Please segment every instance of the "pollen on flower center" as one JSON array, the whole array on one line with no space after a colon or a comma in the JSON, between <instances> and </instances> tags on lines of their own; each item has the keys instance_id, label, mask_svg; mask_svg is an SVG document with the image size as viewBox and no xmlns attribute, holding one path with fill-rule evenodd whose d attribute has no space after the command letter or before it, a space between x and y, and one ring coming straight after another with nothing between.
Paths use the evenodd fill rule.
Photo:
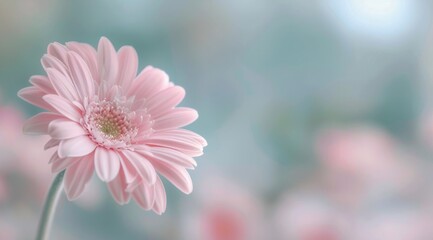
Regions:
<instances>
[{"instance_id":1,"label":"pollen on flower center","mask_svg":"<svg viewBox=\"0 0 433 240\"><path fill-rule=\"evenodd\" d=\"M109 117L110 118L105 118L100 120L98 124L99 126L99 130L105 134L106 135L112 138L117 138L120 134L121 136L121 129L122 123L119 123L115 118Z\"/></svg>"},{"instance_id":2,"label":"pollen on flower center","mask_svg":"<svg viewBox=\"0 0 433 240\"><path fill-rule=\"evenodd\" d=\"M131 117L130 116L130 110L122 104L116 101L109 101L104 100L100 101L95 101L89 105L84 118L87 128L92 135L95 141L103 145L124 144L128 144L133 136L136 134L137 129L133 126Z\"/></svg>"}]
</instances>

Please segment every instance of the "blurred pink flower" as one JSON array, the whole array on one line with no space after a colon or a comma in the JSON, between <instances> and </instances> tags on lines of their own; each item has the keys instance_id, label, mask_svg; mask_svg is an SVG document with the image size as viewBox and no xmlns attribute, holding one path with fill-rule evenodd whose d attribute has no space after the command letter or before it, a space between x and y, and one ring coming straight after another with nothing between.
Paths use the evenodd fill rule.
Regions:
<instances>
[{"instance_id":1,"label":"blurred pink flower","mask_svg":"<svg viewBox=\"0 0 433 240\"><path fill-rule=\"evenodd\" d=\"M0 239L5 240L14 240L18 239L17 235L18 236L16 227L9 223L3 222L1 219L0 221Z\"/></svg>"},{"instance_id":2,"label":"blurred pink flower","mask_svg":"<svg viewBox=\"0 0 433 240\"><path fill-rule=\"evenodd\" d=\"M333 209L321 195L310 193L306 192L291 193L287 194L280 199L275 212L275 226L279 239L286 240L286 239L301 240L342 240L342 226L341 226L338 212Z\"/></svg>"},{"instance_id":3,"label":"blurred pink flower","mask_svg":"<svg viewBox=\"0 0 433 240\"><path fill-rule=\"evenodd\" d=\"M21 226L27 226L29 220L39 213L43 198L47 191L52 175L48 167L39 161L45 158L47 163L53 150L44 151L43 147L48 138L47 136L27 136L22 134L22 126L24 122L23 113L18 109L12 106L4 105L0 105L0 216L0 239L5 240L29 239L29 233L33 231L33 227L29 227L27 231L20 231Z\"/></svg>"},{"instance_id":4,"label":"blurred pink flower","mask_svg":"<svg viewBox=\"0 0 433 240\"><path fill-rule=\"evenodd\" d=\"M31 190L41 204L47 192L51 181L53 176L49 168L45 164L41 164L41 160L46 160L42 163L47 163L49 158L54 153L54 149L49 149L44 152L44 147L45 143L49 140L49 136L24 136L22 133L22 127L17 131L21 135L21 139L16 143L17 145L14 150L16 157L15 156L16 165L20 174L26 176L28 182L33 185ZM23 146L26 150L24 151L22 150Z\"/></svg>"},{"instance_id":5,"label":"blurred pink flower","mask_svg":"<svg viewBox=\"0 0 433 240\"><path fill-rule=\"evenodd\" d=\"M318 157L322 164L325 181L329 191L342 204L346 204L352 207L360 206L365 203L370 198L379 197L386 194L395 194L398 192L405 191L416 185L417 177L417 171L415 161L416 157L412 156L402 149L399 148L397 142L383 130L369 126L353 126L355 127L327 129L320 134L316 145L317 149Z\"/></svg>"},{"instance_id":6,"label":"blurred pink flower","mask_svg":"<svg viewBox=\"0 0 433 240\"><path fill-rule=\"evenodd\" d=\"M188 225L184 229L186 235L185 239L210 240L248 240L267 239L264 237L265 229L265 225L262 221L263 217L263 207L259 199L245 189L230 181L219 178L203 180L207 188L201 188L197 199L199 207L194 203L194 209L187 210L189 217Z\"/></svg>"},{"instance_id":7,"label":"blurred pink flower","mask_svg":"<svg viewBox=\"0 0 433 240\"><path fill-rule=\"evenodd\" d=\"M3 176L0 175L0 203L1 203L6 199L7 199L9 192L9 188L6 181Z\"/></svg>"},{"instance_id":8,"label":"blurred pink flower","mask_svg":"<svg viewBox=\"0 0 433 240\"><path fill-rule=\"evenodd\" d=\"M0 150L2 153L0 156L0 166L4 169L8 165L15 164L12 160L15 153L13 150L16 149L17 143L21 139L22 131L22 125L24 120L22 113L18 110L10 106L0 106Z\"/></svg>"},{"instance_id":9,"label":"blurred pink flower","mask_svg":"<svg viewBox=\"0 0 433 240\"><path fill-rule=\"evenodd\" d=\"M430 148L432 148L433 146L433 112L427 112L423 114L422 114L418 121L417 130L417 136L421 142L421 143Z\"/></svg>"},{"instance_id":10,"label":"blurred pink flower","mask_svg":"<svg viewBox=\"0 0 433 240\"><path fill-rule=\"evenodd\" d=\"M31 118L24 127L27 133L48 134L51 138L44 148L57 148L51 159L52 171L56 173L65 170L65 190L69 200L78 198L95 170L101 181L106 182L116 202L123 204L128 203L131 197L143 208L160 214L164 212L166 207L166 196L164 187L158 173L165 177L183 192L189 194L192 190L192 181L186 169L192 169L197 165L193 157L202 155L206 140L193 132L180 128L195 121L199 114L192 108L176 107L183 99L185 95L184 89L171 83L166 73L148 65L137 77L138 57L135 49L129 46L124 46L117 52L107 38L101 37L97 51L91 45L75 42L68 42L65 46L55 42L48 46L48 53L42 57L42 64L48 76L32 76L30 81L33 86L22 89L18 94L21 98L48 111L40 113Z\"/></svg>"},{"instance_id":11,"label":"blurred pink flower","mask_svg":"<svg viewBox=\"0 0 433 240\"><path fill-rule=\"evenodd\" d=\"M24 122L23 114L17 109L11 106L0 106L0 168L3 172L0 185L0 199L9 197L9 189L14 187L9 180L10 175L16 174L25 179L25 184L29 189L25 192L31 192L29 198L34 199L35 195L37 200L42 200L47 189L52 176L48 168L41 164L38 160L42 158L49 158L53 152L52 150L44 151L43 147L45 143L49 138L45 136L24 136L22 133L22 126Z\"/></svg>"},{"instance_id":12,"label":"blurred pink flower","mask_svg":"<svg viewBox=\"0 0 433 240\"><path fill-rule=\"evenodd\" d=\"M399 209L389 210L384 210L374 213L373 215L363 219L357 225L352 234L358 237L355 239L364 240L380 240L387 239L398 240L433 239L432 217L431 214L423 211L421 209L417 210L411 210L403 208Z\"/></svg>"},{"instance_id":13,"label":"blurred pink flower","mask_svg":"<svg viewBox=\"0 0 433 240\"><path fill-rule=\"evenodd\" d=\"M320 159L326 168L338 172L344 172L350 175L354 174L357 176L376 175L388 167L390 162L394 160L394 145L393 141L386 133L379 129L367 126L354 126L356 127L328 129L324 131L319 135L317 143L317 151Z\"/></svg>"}]
</instances>

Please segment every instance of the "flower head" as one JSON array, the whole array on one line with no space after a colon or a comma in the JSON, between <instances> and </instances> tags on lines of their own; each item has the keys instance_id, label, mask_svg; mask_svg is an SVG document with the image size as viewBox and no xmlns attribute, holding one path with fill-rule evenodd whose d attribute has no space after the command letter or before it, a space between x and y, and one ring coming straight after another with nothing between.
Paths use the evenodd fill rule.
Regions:
<instances>
[{"instance_id":1,"label":"flower head","mask_svg":"<svg viewBox=\"0 0 433 240\"><path fill-rule=\"evenodd\" d=\"M192 181L186 169L192 169L197 165L193 157L202 155L203 147L207 145L206 140L194 132L181 128L197 120L198 114L194 109L176 106L183 100L185 93L184 89L170 82L167 74L162 70L149 66L145 68L137 75L138 59L135 49L129 46L124 46L117 51L106 37L101 37L97 50L87 44L75 42L69 42L64 45L57 43L49 44L47 53L43 56L41 62L48 76L32 76L30 82L33 86L22 89L18 94L22 99L48 111L37 114L26 122L25 131L30 133L47 134L51 137L44 148L58 148L51 159L52 171L56 173L65 170L65 190L69 200L77 199L95 171L101 180L107 182L108 187L114 198L120 204L125 204L132 198L143 208L161 214L166 209L166 197L164 187L159 176L162 175L183 192L189 194L192 190Z\"/></svg>"}]
</instances>

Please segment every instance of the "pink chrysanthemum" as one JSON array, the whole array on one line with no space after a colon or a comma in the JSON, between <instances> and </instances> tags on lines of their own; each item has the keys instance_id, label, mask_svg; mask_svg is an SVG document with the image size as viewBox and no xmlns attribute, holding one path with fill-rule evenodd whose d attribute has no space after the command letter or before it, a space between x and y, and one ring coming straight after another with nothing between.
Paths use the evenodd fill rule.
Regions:
<instances>
[{"instance_id":1,"label":"pink chrysanthemum","mask_svg":"<svg viewBox=\"0 0 433 240\"><path fill-rule=\"evenodd\" d=\"M138 59L135 49L129 46L124 46L117 52L107 38L101 37L97 50L87 44L75 42L69 42L64 45L55 42L48 46L48 53L42 57L41 62L48 76L32 76L30 82L33 86L22 89L18 94L23 100L49 111L40 113L29 119L25 127L25 132L47 134L52 138L44 148L58 148L50 161L54 174L65 170L65 190L69 200L77 199L95 171L100 179L106 182L113 197L120 204L125 204L132 198L143 208L160 214L164 212L166 207L166 196L164 187L158 174L162 175L183 192L187 194L192 191L192 181L186 169L192 169L197 165L193 157L202 155L203 147L207 145L205 139L193 132L180 128L195 121L199 115L194 109L176 106L181 102L185 94L184 89L171 83L167 74L162 70L148 66L137 75Z\"/></svg>"}]
</instances>

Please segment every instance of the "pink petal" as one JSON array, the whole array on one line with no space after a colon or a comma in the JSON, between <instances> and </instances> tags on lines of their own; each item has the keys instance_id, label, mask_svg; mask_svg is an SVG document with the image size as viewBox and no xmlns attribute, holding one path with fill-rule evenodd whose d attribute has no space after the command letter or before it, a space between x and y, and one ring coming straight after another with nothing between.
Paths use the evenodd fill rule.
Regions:
<instances>
[{"instance_id":1,"label":"pink petal","mask_svg":"<svg viewBox=\"0 0 433 240\"><path fill-rule=\"evenodd\" d=\"M155 118L168 111L172 109L182 101L185 95L185 91L182 87L176 86L172 87L170 87L161 91L149 98L147 104L146 104L151 115Z\"/></svg>"},{"instance_id":2,"label":"pink petal","mask_svg":"<svg viewBox=\"0 0 433 240\"><path fill-rule=\"evenodd\" d=\"M125 178L127 183L131 183L136 178L138 174L134 167L128 160L121 157L120 162L123 170L125 174Z\"/></svg>"},{"instance_id":3,"label":"pink petal","mask_svg":"<svg viewBox=\"0 0 433 240\"><path fill-rule=\"evenodd\" d=\"M135 152L134 152L126 150L122 152L125 156L125 160L127 160L133 165L136 170L147 184L152 184L155 182L156 178L156 173L154 168L150 162L145 158L141 155Z\"/></svg>"},{"instance_id":4,"label":"pink petal","mask_svg":"<svg viewBox=\"0 0 433 240\"><path fill-rule=\"evenodd\" d=\"M97 82L99 82L99 78L97 70L97 66L96 51L91 45L83 43L73 42L67 42L66 45L69 49L79 54L83 60L84 60L90 71L93 79Z\"/></svg>"},{"instance_id":5,"label":"pink petal","mask_svg":"<svg viewBox=\"0 0 433 240\"><path fill-rule=\"evenodd\" d=\"M128 192L132 192L139 186L144 183L142 178L140 177L136 177L134 180L128 183L126 189L124 189Z\"/></svg>"},{"instance_id":6,"label":"pink petal","mask_svg":"<svg viewBox=\"0 0 433 240\"><path fill-rule=\"evenodd\" d=\"M153 134L156 135L160 137L170 138L171 136L175 136L178 138L182 138L186 140L193 140L202 145L203 147L208 145L206 140L203 137L196 133L186 129L173 129L169 130L159 131Z\"/></svg>"},{"instance_id":7,"label":"pink petal","mask_svg":"<svg viewBox=\"0 0 433 240\"><path fill-rule=\"evenodd\" d=\"M52 165L51 168L52 173L58 173L73 165L75 163L83 159L82 157L74 157L64 158L60 158L57 153L54 153L53 158L49 160Z\"/></svg>"},{"instance_id":8,"label":"pink petal","mask_svg":"<svg viewBox=\"0 0 433 240\"><path fill-rule=\"evenodd\" d=\"M71 76L74 81L76 87L78 92L82 98L87 97L92 97L95 92L94 81L90 71L84 60L75 52L69 52L68 55L68 64L69 62Z\"/></svg>"},{"instance_id":9,"label":"pink petal","mask_svg":"<svg viewBox=\"0 0 433 240\"><path fill-rule=\"evenodd\" d=\"M187 194L191 193L193 189L192 181L188 172L183 168L172 164L168 164L164 162L158 161L153 161L152 163L157 171L161 174L175 186L184 193Z\"/></svg>"},{"instance_id":10,"label":"pink petal","mask_svg":"<svg viewBox=\"0 0 433 240\"><path fill-rule=\"evenodd\" d=\"M68 119L58 119L51 122L48 127L48 132L51 137L55 139L68 139L88 134L87 133L87 131L85 131L82 125L76 122L72 121Z\"/></svg>"},{"instance_id":11,"label":"pink petal","mask_svg":"<svg viewBox=\"0 0 433 240\"><path fill-rule=\"evenodd\" d=\"M149 66L144 69L141 72L134 80L130 89L128 93L129 96L136 96L137 99L145 98L146 99L150 97L154 94L168 87L169 78L167 74L163 71L159 69Z\"/></svg>"},{"instance_id":12,"label":"pink petal","mask_svg":"<svg viewBox=\"0 0 433 240\"><path fill-rule=\"evenodd\" d=\"M55 69L63 75L66 76L68 76L68 69L66 65L58 59L50 55L46 54L42 57L41 62L45 70L49 69L50 68Z\"/></svg>"},{"instance_id":13,"label":"pink petal","mask_svg":"<svg viewBox=\"0 0 433 240\"><path fill-rule=\"evenodd\" d=\"M203 154L203 146L195 141L186 139L174 136L169 137L154 135L151 136L151 137L142 141L141 142L149 145L170 148L182 152L190 156L194 157L199 156Z\"/></svg>"},{"instance_id":14,"label":"pink petal","mask_svg":"<svg viewBox=\"0 0 433 240\"><path fill-rule=\"evenodd\" d=\"M101 147L97 147L95 151L95 169L98 176L102 181L109 182L111 181L118 175L120 167L120 162L119 157L115 151L106 149Z\"/></svg>"},{"instance_id":15,"label":"pink petal","mask_svg":"<svg viewBox=\"0 0 433 240\"><path fill-rule=\"evenodd\" d=\"M65 46L57 42L55 42L50 44L49 45L47 51L49 55L50 55L58 59L64 63L66 63L66 54L68 50L67 49Z\"/></svg>"},{"instance_id":16,"label":"pink petal","mask_svg":"<svg viewBox=\"0 0 433 240\"><path fill-rule=\"evenodd\" d=\"M37 114L29 119L24 123L23 131L28 134L48 134L48 126L51 121L61 118L59 114L47 112L43 112Z\"/></svg>"},{"instance_id":17,"label":"pink petal","mask_svg":"<svg viewBox=\"0 0 433 240\"><path fill-rule=\"evenodd\" d=\"M126 93L137 74L138 64L138 57L136 52L134 48L129 46L125 46L121 47L118 54L119 64L118 83L122 88L125 93Z\"/></svg>"},{"instance_id":18,"label":"pink petal","mask_svg":"<svg viewBox=\"0 0 433 240\"><path fill-rule=\"evenodd\" d=\"M113 197L118 204L122 205L128 203L130 199L130 193L125 190L127 185L123 169L120 169L119 173L116 178L112 181L108 183L108 187Z\"/></svg>"},{"instance_id":19,"label":"pink petal","mask_svg":"<svg viewBox=\"0 0 433 240\"><path fill-rule=\"evenodd\" d=\"M52 155L52 156L49 161L48 163L50 164L59 160L61 159L59 158L57 152L54 152Z\"/></svg>"},{"instance_id":20,"label":"pink petal","mask_svg":"<svg viewBox=\"0 0 433 240\"><path fill-rule=\"evenodd\" d=\"M157 179L155 183L155 197L153 209L154 212L160 215L165 212L166 208L166 203L167 199L166 198L166 194L164 186L160 178L158 176Z\"/></svg>"},{"instance_id":21,"label":"pink petal","mask_svg":"<svg viewBox=\"0 0 433 240\"><path fill-rule=\"evenodd\" d=\"M46 94L45 92L40 89L36 87L27 87L22 89L18 92L18 96L25 101L36 106L46 110L53 110L53 107L49 106L51 105L42 99Z\"/></svg>"},{"instance_id":22,"label":"pink petal","mask_svg":"<svg viewBox=\"0 0 433 240\"><path fill-rule=\"evenodd\" d=\"M46 150L59 145L60 141L61 140L55 139L50 139L44 146L44 150Z\"/></svg>"},{"instance_id":23,"label":"pink petal","mask_svg":"<svg viewBox=\"0 0 433 240\"><path fill-rule=\"evenodd\" d=\"M58 150L59 157L63 158L66 157L75 157L84 156L91 153L96 148L96 144L87 136L80 136L73 138L64 140L60 142Z\"/></svg>"},{"instance_id":24,"label":"pink petal","mask_svg":"<svg viewBox=\"0 0 433 240\"><path fill-rule=\"evenodd\" d=\"M73 83L69 77L69 76L64 75L60 72L57 70L53 68L47 68L46 71L51 82L54 88L59 95L71 101L78 100L79 98L77 92Z\"/></svg>"},{"instance_id":25,"label":"pink petal","mask_svg":"<svg viewBox=\"0 0 433 240\"><path fill-rule=\"evenodd\" d=\"M31 84L37 87L44 92L48 94L52 94L56 93L48 77L47 76L35 75L33 76L31 76L30 80L29 80Z\"/></svg>"},{"instance_id":26,"label":"pink petal","mask_svg":"<svg viewBox=\"0 0 433 240\"><path fill-rule=\"evenodd\" d=\"M85 109L82 103L75 101L70 102L81 112L83 112L81 113L85 112ZM83 99L83 103L85 98L86 99L87 99L86 97Z\"/></svg>"},{"instance_id":27,"label":"pink petal","mask_svg":"<svg viewBox=\"0 0 433 240\"><path fill-rule=\"evenodd\" d=\"M189 108L185 108L181 107L183 108L176 108L165 114L154 120L155 121L153 127L154 129L159 130L165 130L179 128L190 124L196 120L198 118L198 114L196 110Z\"/></svg>"},{"instance_id":28,"label":"pink petal","mask_svg":"<svg viewBox=\"0 0 433 240\"><path fill-rule=\"evenodd\" d=\"M79 122L81 118L81 114L78 108L75 106L69 101L57 95L49 94L42 97L48 103L61 114L70 119L74 121Z\"/></svg>"},{"instance_id":29,"label":"pink petal","mask_svg":"<svg viewBox=\"0 0 433 240\"><path fill-rule=\"evenodd\" d=\"M139 205L141 207L146 210L150 210L153 207L155 199L155 186L153 185L141 184L133 191L132 195L134 199Z\"/></svg>"},{"instance_id":30,"label":"pink petal","mask_svg":"<svg viewBox=\"0 0 433 240\"><path fill-rule=\"evenodd\" d=\"M107 38L102 37L99 42L97 52L97 57L98 67L100 78L101 84L104 80L110 88L115 82L117 77L118 69L118 65L119 67L118 61L117 54L111 42Z\"/></svg>"},{"instance_id":31,"label":"pink petal","mask_svg":"<svg viewBox=\"0 0 433 240\"><path fill-rule=\"evenodd\" d=\"M68 200L73 200L79 197L83 191L87 182L91 179L94 169L94 165L91 157L87 157L89 158L84 158L80 160L73 165L67 168L65 175L64 183L65 185L65 189Z\"/></svg>"},{"instance_id":32,"label":"pink petal","mask_svg":"<svg viewBox=\"0 0 433 240\"><path fill-rule=\"evenodd\" d=\"M162 161L167 163L168 164L173 164L186 168L193 168L198 165L197 164L195 160L191 157L178 151L167 148L156 147L152 147L151 150L152 156L148 156L146 157L150 160L157 161Z\"/></svg>"},{"instance_id":33,"label":"pink petal","mask_svg":"<svg viewBox=\"0 0 433 240\"><path fill-rule=\"evenodd\" d=\"M121 96L120 93L121 93L119 87L120 86L115 85L108 89L110 90L106 91L105 95L107 99L115 99Z\"/></svg>"}]
</instances>

